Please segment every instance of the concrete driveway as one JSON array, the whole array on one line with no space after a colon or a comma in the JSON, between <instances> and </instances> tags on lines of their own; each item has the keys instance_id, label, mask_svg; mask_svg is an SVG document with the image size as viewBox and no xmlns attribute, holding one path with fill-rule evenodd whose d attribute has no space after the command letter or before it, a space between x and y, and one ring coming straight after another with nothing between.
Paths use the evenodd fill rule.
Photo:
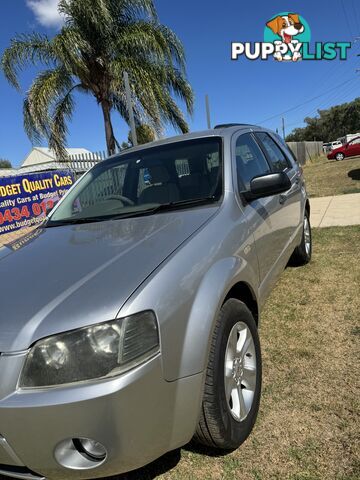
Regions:
<instances>
[{"instance_id":1,"label":"concrete driveway","mask_svg":"<svg viewBox=\"0 0 360 480\"><path fill-rule=\"evenodd\" d=\"M315 198L310 198L311 212L311 223L312 227L326 227L337 226L360 225L360 193L348 194L344 195Z\"/></svg>"}]
</instances>

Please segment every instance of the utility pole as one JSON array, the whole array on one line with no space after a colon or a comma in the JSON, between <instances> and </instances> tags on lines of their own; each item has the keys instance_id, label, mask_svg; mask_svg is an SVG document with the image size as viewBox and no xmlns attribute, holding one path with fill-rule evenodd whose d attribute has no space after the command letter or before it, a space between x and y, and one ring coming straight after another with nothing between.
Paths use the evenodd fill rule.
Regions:
<instances>
[{"instance_id":1,"label":"utility pole","mask_svg":"<svg viewBox=\"0 0 360 480\"><path fill-rule=\"evenodd\" d=\"M285 142L285 120L283 116L282 119L282 124L283 138Z\"/></svg>"},{"instance_id":2,"label":"utility pole","mask_svg":"<svg viewBox=\"0 0 360 480\"><path fill-rule=\"evenodd\" d=\"M128 72L124 71L124 80L126 96L128 115L129 113L129 117L131 132L131 134L133 146L137 146L138 145L136 132L134 115L131 97L131 92L130 88Z\"/></svg>"},{"instance_id":3,"label":"utility pole","mask_svg":"<svg viewBox=\"0 0 360 480\"><path fill-rule=\"evenodd\" d=\"M208 94L206 94L205 99L206 108L207 124L208 129L211 129L211 124L210 107L209 98Z\"/></svg>"}]
</instances>

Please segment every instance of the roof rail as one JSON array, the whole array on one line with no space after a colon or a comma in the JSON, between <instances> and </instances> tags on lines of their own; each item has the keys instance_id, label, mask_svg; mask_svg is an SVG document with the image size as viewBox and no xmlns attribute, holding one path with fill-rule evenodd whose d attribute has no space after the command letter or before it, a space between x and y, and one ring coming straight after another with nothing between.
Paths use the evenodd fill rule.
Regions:
<instances>
[{"instance_id":1,"label":"roof rail","mask_svg":"<svg viewBox=\"0 0 360 480\"><path fill-rule=\"evenodd\" d=\"M214 129L230 128L231 127L241 126L245 127L250 126L255 126L251 124L239 123L229 123L227 124L220 124L215 126Z\"/></svg>"}]
</instances>

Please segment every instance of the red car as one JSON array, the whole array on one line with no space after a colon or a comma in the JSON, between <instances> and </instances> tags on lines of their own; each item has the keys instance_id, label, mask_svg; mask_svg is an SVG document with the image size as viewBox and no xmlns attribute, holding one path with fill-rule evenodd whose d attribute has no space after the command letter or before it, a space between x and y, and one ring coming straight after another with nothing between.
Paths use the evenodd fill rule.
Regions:
<instances>
[{"instance_id":1,"label":"red car","mask_svg":"<svg viewBox=\"0 0 360 480\"><path fill-rule=\"evenodd\" d=\"M349 142L345 144L340 147L335 149L328 154L327 157L329 159L343 160L346 157L350 157L360 155L360 137L356 137Z\"/></svg>"}]
</instances>

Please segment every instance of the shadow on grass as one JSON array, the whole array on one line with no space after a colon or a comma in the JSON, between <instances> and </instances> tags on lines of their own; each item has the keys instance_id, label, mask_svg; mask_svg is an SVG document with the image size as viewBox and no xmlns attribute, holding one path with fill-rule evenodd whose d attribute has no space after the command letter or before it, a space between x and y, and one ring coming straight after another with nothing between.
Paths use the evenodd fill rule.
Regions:
<instances>
[{"instance_id":1,"label":"shadow on grass","mask_svg":"<svg viewBox=\"0 0 360 480\"><path fill-rule=\"evenodd\" d=\"M141 468L128 473L105 478L107 480L151 480L155 479L162 474L168 472L174 468L179 462L181 458L181 449L177 449L167 453L161 457L149 464Z\"/></svg>"},{"instance_id":2,"label":"shadow on grass","mask_svg":"<svg viewBox=\"0 0 360 480\"><path fill-rule=\"evenodd\" d=\"M181 459L181 450L180 448L167 453L158 459L147 465L141 468L128 473L127 473L110 477L102 480L154 480L159 476L170 471L175 468ZM221 451L199 445L193 442L190 442L182 448L183 450L200 455L211 457L221 457L227 455L230 451Z\"/></svg>"},{"instance_id":3,"label":"shadow on grass","mask_svg":"<svg viewBox=\"0 0 360 480\"><path fill-rule=\"evenodd\" d=\"M349 177L353 180L360 180L360 169L354 169L348 172L348 177Z\"/></svg>"},{"instance_id":4,"label":"shadow on grass","mask_svg":"<svg viewBox=\"0 0 360 480\"><path fill-rule=\"evenodd\" d=\"M228 455L233 450L222 450L214 448L204 446L191 441L191 442L184 446L183 450L205 456L219 458Z\"/></svg>"}]
</instances>

